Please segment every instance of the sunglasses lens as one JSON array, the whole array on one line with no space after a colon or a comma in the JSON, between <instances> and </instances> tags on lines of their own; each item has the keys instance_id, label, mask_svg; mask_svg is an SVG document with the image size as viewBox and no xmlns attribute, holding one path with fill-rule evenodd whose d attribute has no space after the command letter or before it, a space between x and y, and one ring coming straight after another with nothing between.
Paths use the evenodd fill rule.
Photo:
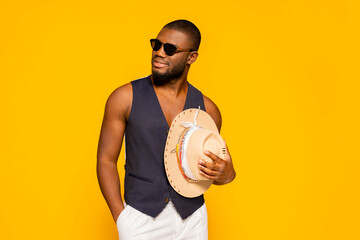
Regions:
<instances>
[{"instance_id":1,"label":"sunglasses lens","mask_svg":"<svg viewBox=\"0 0 360 240\"><path fill-rule=\"evenodd\" d=\"M177 47L172 44L166 43L164 45L164 51L166 55L171 56L176 53L177 49ZM154 51L158 51L161 47L163 44L162 42L157 39L151 39L150 42L151 42L151 46Z\"/></svg>"},{"instance_id":2,"label":"sunglasses lens","mask_svg":"<svg viewBox=\"0 0 360 240\"><path fill-rule=\"evenodd\" d=\"M162 44L159 40L155 39L151 39L150 42L151 42L151 46L154 51L157 51L161 48Z\"/></svg>"},{"instance_id":3,"label":"sunglasses lens","mask_svg":"<svg viewBox=\"0 0 360 240\"><path fill-rule=\"evenodd\" d=\"M164 49L165 53L169 56L173 56L171 55L175 54L176 50L177 50L176 46L173 45L168 43L165 43L164 45Z\"/></svg>"}]
</instances>

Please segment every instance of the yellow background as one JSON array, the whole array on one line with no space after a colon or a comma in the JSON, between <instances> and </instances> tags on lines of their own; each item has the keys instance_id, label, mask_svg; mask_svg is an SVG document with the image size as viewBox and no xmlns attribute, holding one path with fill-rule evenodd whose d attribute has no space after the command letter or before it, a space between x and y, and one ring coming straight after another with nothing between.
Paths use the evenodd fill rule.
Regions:
<instances>
[{"instance_id":1,"label":"yellow background","mask_svg":"<svg viewBox=\"0 0 360 240\"><path fill-rule=\"evenodd\" d=\"M229 185L211 187L206 196L209 218L209 239L279 240L312 239L360 239L360 209L359 90L360 22L359 1L326 0L220 1L109 1L59 1L5 1L0 1L0 165L1 198L0 203L0 239L117 239L117 230L98 186L96 175L96 151L105 102L110 93L118 86L150 74L151 49L149 42L167 22L182 18L193 21L201 30L203 39L198 60L191 68L189 81L215 102L221 110L223 118L222 136L227 141L237 173L237 179ZM122 176L124 157L120 154L119 169Z\"/></svg>"}]
</instances>

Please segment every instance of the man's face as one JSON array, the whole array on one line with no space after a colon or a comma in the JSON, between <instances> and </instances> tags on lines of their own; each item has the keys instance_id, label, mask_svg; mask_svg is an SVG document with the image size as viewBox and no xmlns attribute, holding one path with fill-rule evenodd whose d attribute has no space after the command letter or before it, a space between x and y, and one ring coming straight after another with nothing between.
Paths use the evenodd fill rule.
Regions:
<instances>
[{"instance_id":1,"label":"man's face","mask_svg":"<svg viewBox=\"0 0 360 240\"><path fill-rule=\"evenodd\" d=\"M158 51L152 51L152 73L155 84L160 85L164 84L174 79L181 77L184 73L187 64L187 60L190 53L188 52L178 52L171 56L166 55L162 46ZM192 48L191 42L185 33L175 30L171 29L163 28L158 35L157 39L163 43L169 43L174 45L179 48L188 49Z\"/></svg>"}]
</instances>

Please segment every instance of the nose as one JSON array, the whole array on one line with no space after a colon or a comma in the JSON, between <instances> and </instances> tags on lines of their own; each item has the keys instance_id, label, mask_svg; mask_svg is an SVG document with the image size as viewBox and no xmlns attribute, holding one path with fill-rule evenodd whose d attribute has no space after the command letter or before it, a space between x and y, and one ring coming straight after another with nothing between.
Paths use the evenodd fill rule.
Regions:
<instances>
[{"instance_id":1,"label":"nose","mask_svg":"<svg viewBox=\"0 0 360 240\"><path fill-rule=\"evenodd\" d=\"M164 47L163 49L164 45L162 45L159 50L155 51L154 51L156 56L161 56L159 57L165 58L166 56L165 52L164 51Z\"/></svg>"}]
</instances>

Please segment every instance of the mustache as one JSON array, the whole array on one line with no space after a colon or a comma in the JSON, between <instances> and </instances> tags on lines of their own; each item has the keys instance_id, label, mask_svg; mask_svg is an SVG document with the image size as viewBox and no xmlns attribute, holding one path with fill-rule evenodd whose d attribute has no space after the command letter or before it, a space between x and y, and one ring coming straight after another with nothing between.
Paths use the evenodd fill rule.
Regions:
<instances>
[{"instance_id":1,"label":"mustache","mask_svg":"<svg viewBox=\"0 0 360 240\"><path fill-rule=\"evenodd\" d=\"M157 56L155 56L154 58L153 56L152 63L156 61L157 62L161 63L169 65L167 64L169 63L162 58Z\"/></svg>"}]
</instances>

